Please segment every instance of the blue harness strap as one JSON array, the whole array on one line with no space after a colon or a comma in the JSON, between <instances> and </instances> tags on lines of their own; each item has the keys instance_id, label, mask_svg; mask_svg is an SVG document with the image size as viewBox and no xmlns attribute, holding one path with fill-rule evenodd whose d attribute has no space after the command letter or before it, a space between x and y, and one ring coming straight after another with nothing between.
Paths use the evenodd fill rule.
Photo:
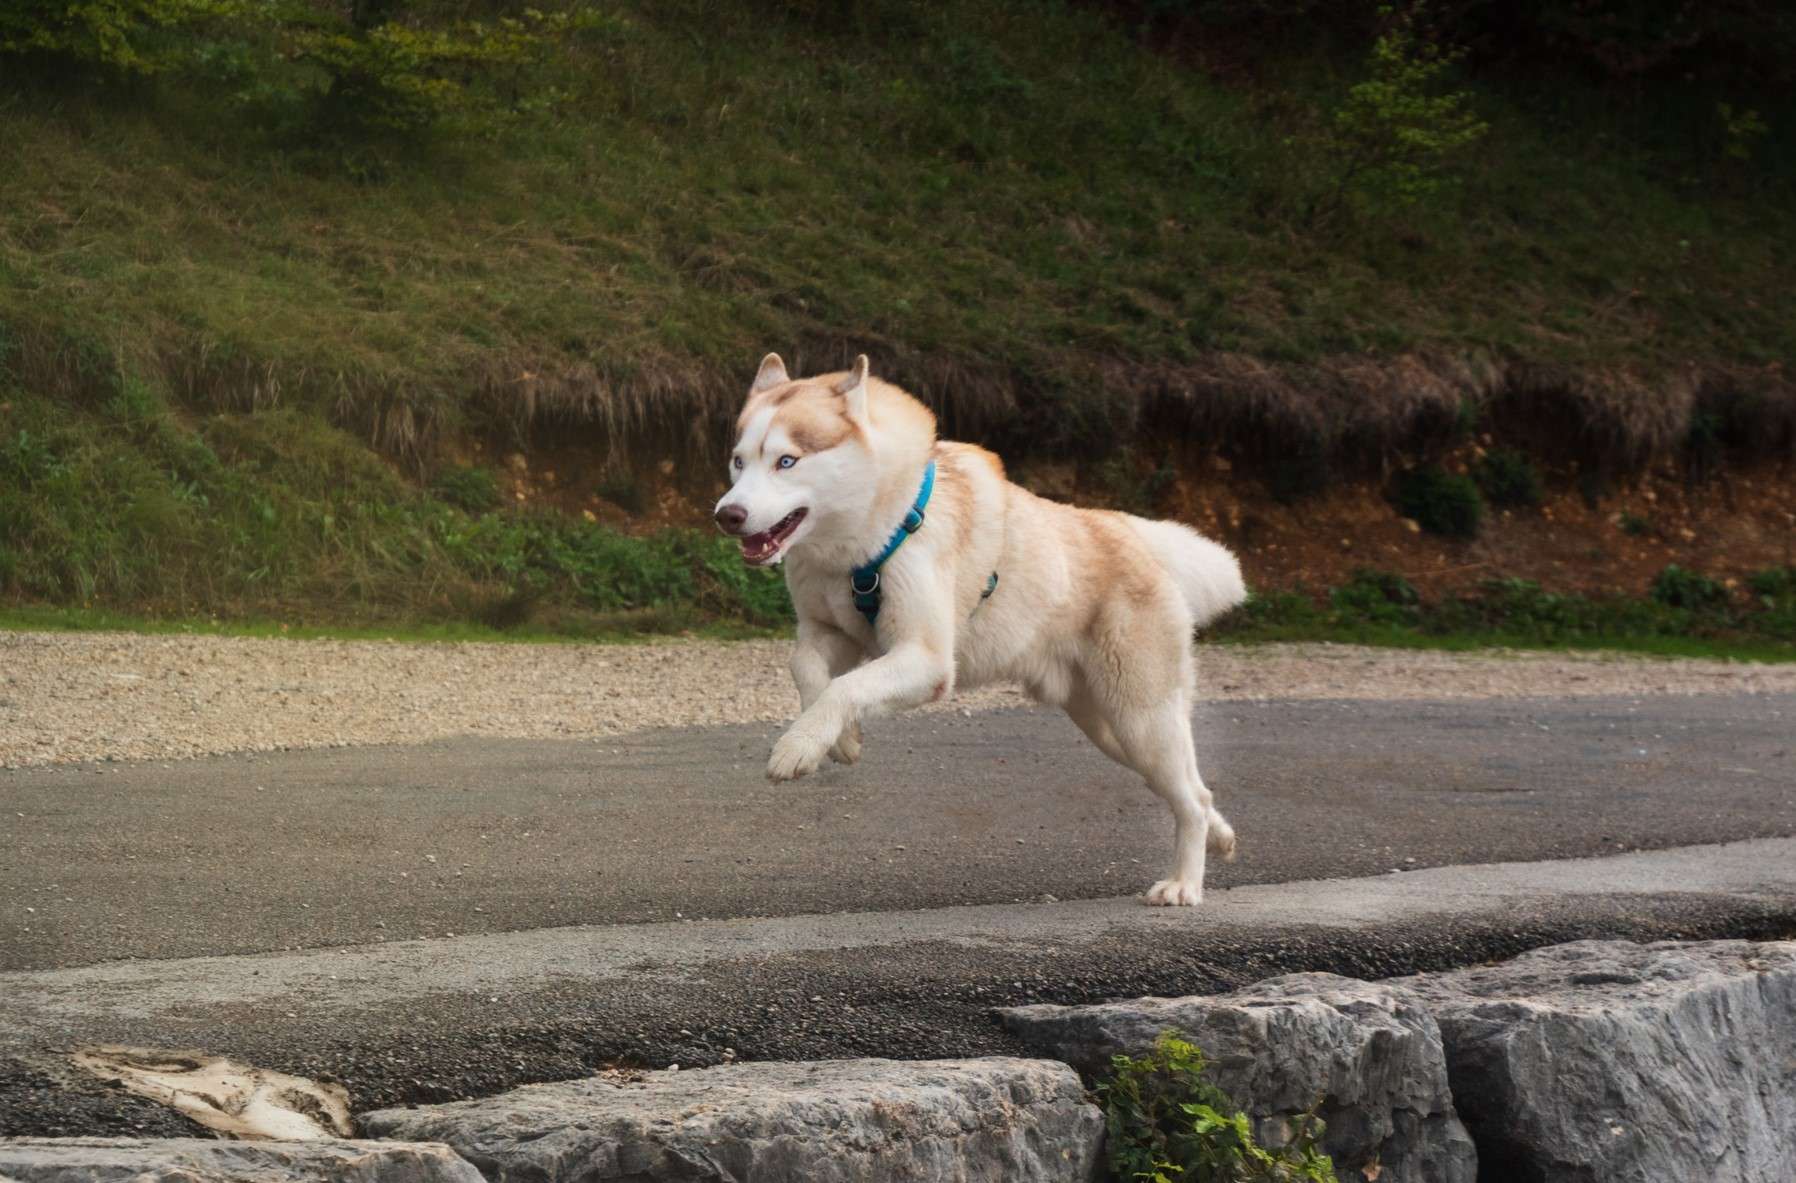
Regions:
<instances>
[{"instance_id":1,"label":"blue harness strap","mask_svg":"<svg viewBox=\"0 0 1796 1183\"><path fill-rule=\"evenodd\" d=\"M850 580L853 602L871 626L876 624L882 601L880 569L901 546L908 537L922 527L925 521L925 510L932 494L937 466L932 459L926 468L920 490L914 505L879 555L867 563L852 570ZM992 572L980 597L980 607L994 593L999 581L998 573Z\"/></svg>"},{"instance_id":2,"label":"blue harness strap","mask_svg":"<svg viewBox=\"0 0 1796 1183\"><path fill-rule=\"evenodd\" d=\"M850 581L854 605L872 625L876 620L881 606L880 570L910 535L922 527L925 521L925 510L932 494L937 465L932 459L926 467L920 490L915 502L878 556L851 571Z\"/></svg>"}]
</instances>

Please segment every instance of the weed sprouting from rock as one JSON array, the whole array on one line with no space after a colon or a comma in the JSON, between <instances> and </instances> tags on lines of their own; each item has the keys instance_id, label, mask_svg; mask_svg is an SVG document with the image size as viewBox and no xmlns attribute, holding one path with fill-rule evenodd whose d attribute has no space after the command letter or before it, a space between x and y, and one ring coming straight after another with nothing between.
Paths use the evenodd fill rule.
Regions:
<instances>
[{"instance_id":1,"label":"weed sprouting from rock","mask_svg":"<svg viewBox=\"0 0 1796 1183\"><path fill-rule=\"evenodd\" d=\"M1289 1142L1274 1149L1263 1147L1255 1137L1250 1120L1204 1073L1208 1063L1197 1046L1168 1031L1142 1057L1114 1056L1112 1075L1096 1087L1106 1114L1109 1179L1119 1181L1147 1180L1158 1183L1338 1183L1332 1161L1315 1146L1323 1124L1312 1112L1301 1117Z\"/></svg>"}]
</instances>

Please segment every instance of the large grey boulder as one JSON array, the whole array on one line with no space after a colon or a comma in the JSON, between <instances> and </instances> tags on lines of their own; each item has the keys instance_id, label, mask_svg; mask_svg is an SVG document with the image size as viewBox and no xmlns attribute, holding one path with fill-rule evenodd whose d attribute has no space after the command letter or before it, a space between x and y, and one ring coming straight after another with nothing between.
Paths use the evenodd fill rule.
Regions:
<instances>
[{"instance_id":1,"label":"large grey boulder","mask_svg":"<svg viewBox=\"0 0 1796 1183\"><path fill-rule=\"evenodd\" d=\"M1155 998L1088 1006L1027 1006L1000 1011L1006 1025L1037 1053L1064 1059L1095 1079L1108 1073L1114 1054L1142 1054L1164 1031L1176 1031L1200 1047L1213 1064L1208 1075L1255 1121L1256 1137L1279 1145L1289 1136L1292 1120L1320 1102L1317 1113L1328 1124L1320 1145L1332 1156L1342 1179L1376 1178L1385 1183L1473 1183L1477 1175L1476 1155L1450 1096L1440 1034L1433 1019L1413 995L1389 986L1325 974L1298 974L1271 979L1234 993L1211 997Z\"/></svg>"},{"instance_id":2,"label":"large grey boulder","mask_svg":"<svg viewBox=\"0 0 1796 1183\"><path fill-rule=\"evenodd\" d=\"M342 1140L296 1142L230 1141L201 1138L158 1139L112 1138L0 1138L0 1178L25 1183L294 1183L480 1183L481 1174L445 1146Z\"/></svg>"},{"instance_id":3,"label":"large grey boulder","mask_svg":"<svg viewBox=\"0 0 1796 1183\"><path fill-rule=\"evenodd\" d=\"M1585 941L1538 950L1498 965L1397 981L1429 1001L1443 1032L1454 1095L1490 1177L1522 1183L1662 1183L1694 1179L1709 1183L1789 1183L1796 1178L1796 943Z\"/></svg>"},{"instance_id":4,"label":"large grey boulder","mask_svg":"<svg viewBox=\"0 0 1796 1183\"><path fill-rule=\"evenodd\" d=\"M852 1183L906 1180L951 1181L998 1180L1083 1181L1095 1178L1101 1147L1103 1116L1086 1098L1077 1076L1062 1063L993 1058L918 1062L871 1060L741 1064L691 1071L654 1072L637 1082L599 1078L524 1087L494 1098L415 1109L389 1109L362 1115L363 1131L379 1136L447 1142L492 1180L568 1183L603 1180Z\"/></svg>"}]
</instances>

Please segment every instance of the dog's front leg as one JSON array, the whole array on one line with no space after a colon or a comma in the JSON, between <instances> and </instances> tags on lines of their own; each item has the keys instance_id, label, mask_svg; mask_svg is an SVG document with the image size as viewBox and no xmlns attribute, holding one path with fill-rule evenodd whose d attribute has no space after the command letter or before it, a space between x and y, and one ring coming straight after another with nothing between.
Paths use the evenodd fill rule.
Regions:
<instances>
[{"instance_id":1,"label":"dog's front leg","mask_svg":"<svg viewBox=\"0 0 1796 1183\"><path fill-rule=\"evenodd\" d=\"M945 579L897 575L887 581L888 590L879 624L888 652L830 680L775 746L768 767L768 776L776 781L793 779L815 770L829 751L841 742L854 722L867 716L914 706L947 695L953 686L955 617L950 586Z\"/></svg>"},{"instance_id":2,"label":"dog's front leg","mask_svg":"<svg viewBox=\"0 0 1796 1183\"><path fill-rule=\"evenodd\" d=\"M811 709L833 679L853 670L864 654L860 644L840 630L828 624L800 618L789 669L800 696L801 714ZM839 763L852 764L858 760L861 748L859 721L851 718L828 754Z\"/></svg>"},{"instance_id":3,"label":"dog's front leg","mask_svg":"<svg viewBox=\"0 0 1796 1183\"><path fill-rule=\"evenodd\" d=\"M775 745L766 774L774 781L792 780L814 771L855 720L862 716L914 706L945 695L952 684L953 658L917 640L899 644L883 656L833 680Z\"/></svg>"}]
</instances>

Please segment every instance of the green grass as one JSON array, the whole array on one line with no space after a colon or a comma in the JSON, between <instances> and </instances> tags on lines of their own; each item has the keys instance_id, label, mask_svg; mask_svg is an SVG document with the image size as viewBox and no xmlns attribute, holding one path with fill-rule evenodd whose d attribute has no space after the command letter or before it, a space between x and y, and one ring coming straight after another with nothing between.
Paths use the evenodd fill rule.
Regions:
<instances>
[{"instance_id":1,"label":"green grass","mask_svg":"<svg viewBox=\"0 0 1796 1183\"><path fill-rule=\"evenodd\" d=\"M790 628L776 625L754 625L738 621L690 619L673 627L664 618L559 614L547 622L529 622L515 627L497 628L474 621L400 621L387 625L304 623L258 618L150 617L104 610L27 604L0 606L0 631L37 632L125 632L142 634L402 642L540 644L649 644L678 639L723 641L752 640L790 636Z\"/></svg>"},{"instance_id":2,"label":"green grass","mask_svg":"<svg viewBox=\"0 0 1796 1183\"><path fill-rule=\"evenodd\" d=\"M1460 650L1485 647L1543 650L1609 650L1668 657L1701 657L1764 661L1796 661L1796 575L1785 569L1759 573L1749 594L1736 598L1700 576L1672 567L1659 578L1649 599L1552 593L1525 579L1487 579L1476 589L1432 600L1424 599L1404 578L1387 572L1364 570L1347 584L1330 590L1321 602L1299 592L1272 592L1252 597L1246 606L1217 625L1214 638L1225 643L1328 641L1394 647ZM1687 593L1692 583L1714 588L1714 594L1693 600Z\"/></svg>"},{"instance_id":3,"label":"green grass","mask_svg":"<svg viewBox=\"0 0 1796 1183\"><path fill-rule=\"evenodd\" d=\"M146 387L124 383L98 410L83 411L15 391L0 398L0 602L122 613L152 619L212 619L379 627L400 623L585 635L680 631L721 621L759 628L784 622L791 612L779 577L744 567L732 543L714 533L673 530L639 538L551 511L469 511L411 483L357 440L313 417L291 410L187 416L168 408Z\"/></svg>"},{"instance_id":4,"label":"green grass","mask_svg":"<svg viewBox=\"0 0 1796 1183\"><path fill-rule=\"evenodd\" d=\"M1216 643L1235 646L1293 643L1327 643L1452 652L1483 652L1487 651L1611 653L1621 655L1776 663L1796 661L1796 643L1751 637L1715 638L1613 633L1598 636L1544 637L1536 633L1506 630L1438 632L1387 624L1321 621L1305 624L1232 624L1212 638Z\"/></svg>"},{"instance_id":5,"label":"green grass","mask_svg":"<svg viewBox=\"0 0 1796 1183\"><path fill-rule=\"evenodd\" d=\"M754 360L771 347L808 372L862 351L944 409L945 428L1007 449L1088 456L1123 481L1155 400L1182 403L1197 445L1239 451L1268 423L1296 425L1277 448L1293 499L1334 477L1337 445L1385 456L1399 436L1360 430L1379 416L1414 426L1419 405L1468 423L1489 362L1537 365L1543 414L1584 374L1605 414L1654 422L1693 414L1664 376L1710 365L1772 376L1796 346L1796 104L1784 93L1738 96L1770 129L1743 160L1727 154L1708 89L1602 87L1565 73L1518 80L1495 73L1456 78L1491 131L1460 164L1458 180L1420 208L1328 207L1340 169L1321 146L1334 112L1364 73L1364 48L1317 40L1258 52L1250 72L1198 69L1150 50L1096 6L987 0L657 4L628 0L574 45L558 113L500 134L365 149L355 167L207 94L166 81L109 84L8 68L0 92L0 604L139 618L601 637L710 628L780 628L789 613L776 579L746 572L718 538L675 532L639 539L549 513L501 509L486 473L443 467L434 446L474 431L510 446L613 447L647 459L718 445ZM1451 390L1387 367L1400 353L1447 360ZM628 510L644 493L621 467L595 491ZM1166 463L1116 497L1150 503ZM1258 629L1345 630L1349 623L1258 621ZM1490 633L1495 623L1466 620L1429 625L1451 635ZM1296 379L1256 387L1256 375L1296 366ZM1516 634L1580 644L1534 624Z\"/></svg>"},{"instance_id":6,"label":"green grass","mask_svg":"<svg viewBox=\"0 0 1796 1183\"><path fill-rule=\"evenodd\" d=\"M1144 50L1097 10L991 0L855 6L862 20L821 20L804 5L674 3L635 6L579 46L573 103L557 118L508 136L395 157L380 177L352 182L302 151L166 86L115 97L72 89L11 89L0 100L9 164L0 179L0 321L30 386L59 396L115 363L201 406L299 405L330 413L397 453L446 426L529 418L530 408L566 407L627 430L687 425L692 408L732 402L761 351L784 348L809 369L865 347L929 394L996 414L1017 382L1033 404L1067 409L1018 434L1038 446L1081 442L1140 393L1141 366L1194 365L1238 353L1275 363L1432 350L1665 374L1688 362L1769 363L1791 355L1796 326L1786 278L1796 264L1787 161L1796 119L1768 108L1771 136L1747 163L1727 158L1704 134L1702 97L1673 112L1560 77L1546 87L1470 82L1491 132L1466 162L1464 183L1424 209L1314 217L1307 211L1336 181L1316 140L1361 68L1357 54L1268 58L1263 88L1222 81Z\"/></svg>"}]
</instances>

